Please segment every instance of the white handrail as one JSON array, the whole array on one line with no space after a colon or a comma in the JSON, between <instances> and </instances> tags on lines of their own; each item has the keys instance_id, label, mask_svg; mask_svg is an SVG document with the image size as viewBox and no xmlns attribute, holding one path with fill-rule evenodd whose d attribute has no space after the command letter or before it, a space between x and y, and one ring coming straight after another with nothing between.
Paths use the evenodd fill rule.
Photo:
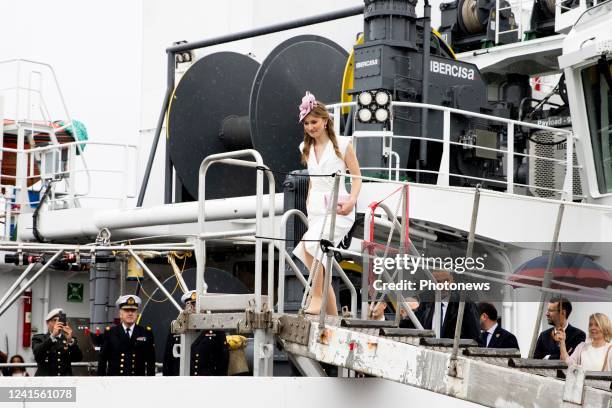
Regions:
<instances>
[{"instance_id":1,"label":"white handrail","mask_svg":"<svg viewBox=\"0 0 612 408\"><path fill-rule=\"evenodd\" d=\"M396 106L420 109L430 109L443 112L443 133L442 138L402 135L385 135L372 132L362 135L356 134L352 135L357 138L367 137L381 138L388 137L392 138L429 141L439 143L443 146L440 166L437 171L431 170L402 168L398 165L395 170L399 171L434 174L438 175L437 186L449 186L449 177L458 177L501 185L505 184L507 193L513 194L516 186L560 193L562 197L569 199L573 198L573 170L581 167L573 164L573 146L574 135L571 131L533 123L523 122L517 120L493 116L449 107L413 102L391 102L391 110ZM450 146L460 146L478 150L495 152L506 156L506 180L472 176L452 173L450 171ZM472 144L450 140L450 134L451 114L477 118L506 125L507 149L500 149L484 146L476 146ZM558 159L514 151L514 136L515 126L554 133L560 137L565 136L568 141L567 146L572 145L566 149L566 159ZM531 158L551 162L555 165L564 166L566 171L562 189L554 189L533 185L520 184L514 181L514 157ZM326 105L328 109L333 109L335 114L341 107L355 105L355 102ZM390 171L390 167L385 168L379 167L363 167L362 170Z\"/></svg>"},{"instance_id":2,"label":"white handrail","mask_svg":"<svg viewBox=\"0 0 612 408\"><path fill-rule=\"evenodd\" d=\"M123 143L88 141L75 141L68 143L38 147L19 149L0 147L0 153L24 154L28 158L24 162L29 163L29 173L24 176L20 176L9 174L2 174L1 177L6 180L37 180L43 177L60 178L67 181L68 195L68 201L78 198L90 198L116 200L120 202L122 208L126 206L128 198L134 198L136 194L136 171L130 165L131 161L136 162L137 160L129 160L137 157L138 145ZM83 147L87 145L114 148L120 148L123 152L123 163L120 169L99 169L75 168L73 159L75 147ZM121 191L120 195L116 197L104 197L91 195L94 173L124 175L120 178L123 182L121 189L112 191ZM75 187L77 183L76 176L80 174L86 174L86 187L84 191L78 192ZM48 162L44 154L52 152L52 168L51 172L45 172L45 166ZM66 202L66 197L57 199L50 196L48 202ZM63 151L68 151L68 158L64 163L62 159ZM41 174L35 174L34 170L36 166L40 166ZM27 201L31 206L39 201ZM82 154L80 160L85 161Z\"/></svg>"}]
</instances>

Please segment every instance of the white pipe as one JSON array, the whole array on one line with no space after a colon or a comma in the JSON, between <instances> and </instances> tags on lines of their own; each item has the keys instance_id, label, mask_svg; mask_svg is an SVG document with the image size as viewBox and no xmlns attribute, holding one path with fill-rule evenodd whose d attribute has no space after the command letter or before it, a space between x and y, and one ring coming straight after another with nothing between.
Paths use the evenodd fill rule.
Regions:
<instances>
[{"instance_id":1,"label":"white pipe","mask_svg":"<svg viewBox=\"0 0 612 408\"><path fill-rule=\"evenodd\" d=\"M120 229L148 227L187 223L194 223L198 221L198 202L187 202L144 208L97 210L78 208L39 213L38 229L40 234L47 239L72 239L82 237L96 236L103 227L113 231ZM255 218L256 196L245 196L223 199L207 200L205 221L211 221L246 218ZM31 214L19 216L21 238L25 240L33 240ZM274 196L275 214L283 214L283 194L279 193ZM264 214L269 210L269 204L268 195L264 195L262 202Z\"/></svg>"}]
</instances>

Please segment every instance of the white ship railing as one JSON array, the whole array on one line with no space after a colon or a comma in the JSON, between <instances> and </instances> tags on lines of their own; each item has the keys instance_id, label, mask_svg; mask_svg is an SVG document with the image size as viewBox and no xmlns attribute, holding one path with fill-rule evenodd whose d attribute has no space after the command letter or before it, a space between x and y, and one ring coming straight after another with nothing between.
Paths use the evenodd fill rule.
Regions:
<instances>
[{"instance_id":1,"label":"white ship railing","mask_svg":"<svg viewBox=\"0 0 612 408\"><path fill-rule=\"evenodd\" d=\"M0 95L6 96L14 94L13 100L15 104L5 105L6 113L17 121L44 121L49 122L55 119L62 119L66 121L67 126L71 126L72 120L55 72L52 66L46 63L24 59L0 60ZM48 105L49 100L55 100L58 105ZM43 85L48 83L53 84L48 89Z\"/></svg>"},{"instance_id":2,"label":"white ship railing","mask_svg":"<svg viewBox=\"0 0 612 408\"><path fill-rule=\"evenodd\" d=\"M0 61L0 166L10 154L15 160L14 171L0 171L0 216L5 218L2 234L3 239L9 239L10 235L12 216L21 211L31 211L30 207L37 205L40 199L32 198L28 193L38 190L40 194L49 189L46 202L51 209L80 207L83 200L115 200L119 208L126 208L128 198L135 197L137 170L137 146L124 143L108 143L88 141L76 141L76 129L68 109L55 72L49 64L23 59ZM89 153L101 158L108 157L103 168L89 169L83 153L84 146L89 146ZM60 144L57 134L71 130L75 142ZM43 147L36 147L37 134L49 135L49 144ZM16 144L15 148L5 147L5 134L14 135ZM60 118L64 123L60 126L53 122ZM113 162L114 167L106 165Z\"/></svg>"},{"instance_id":3,"label":"white ship railing","mask_svg":"<svg viewBox=\"0 0 612 408\"><path fill-rule=\"evenodd\" d=\"M572 8L565 5L566 0L557 0L555 3L555 32L559 33L564 32L569 32L572 28L586 11L591 8L609 0L579 0L577 7Z\"/></svg>"},{"instance_id":4,"label":"white ship railing","mask_svg":"<svg viewBox=\"0 0 612 408\"><path fill-rule=\"evenodd\" d=\"M52 198L48 202L68 201L74 206L78 206L76 202L79 198L117 200L121 202L121 208L125 207L127 198L135 198L136 178L137 146L132 144L89 141L76 141L63 144L45 146L28 149L19 149L0 147L1 153L25 154L25 162L17 165L27 165L27 170L25 176L19 176L19 168L14 174L0 173L3 179L14 180L15 184L0 184L0 187L13 188L21 181L39 180L44 181L55 180L68 180L69 184L67 189L63 191L58 189L54 191L54 195L64 195L68 197ZM79 148L82 152L87 145L89 154L108 158L105 163L113 162L118 164L118 168L85 168L83 154L78 154ZM92 186L102 182L108 174L117 174L121 182L113 185L111 196L97 196L92 194ZM109 150L105 152L91 152L92 149L97 150ZM26 202L29 204L38 204L37 200ZM98 178L95 174L103 175Z\"/></svg>"},{"instance_id":5,"label":"white ship railing","mask_svg":"<svg viewBox=\"0 0 612 408\"><path fill-rule=\"evenodd\" d=\"M536 190L550 191L559 194L561 198L569 200L582 197L573 193L573 170L580 167L573 164L573 143L566 143L567 147L564 159L558 159L514 151L515 127L520 126L526 128L551 132L560 137L564 137L570 140L576 140L572 131L540 125L442 106L412 102L391 102L391 121L393 121L393 107L405 107L438 111L443 113L443 131L442 137L397 135L392 132L377 131L373 132L356 132L353 136L355 146L360 138L387 138L389 144L387 148L396 159L394 167L389 159L389 167L361 167L361 171L376 170L388 172L388 180L397 180L399 172L432 174L437 175L437 186L446 187L451 185L451 178L457 178L468 179L499 186L505 185L505 192L512 194L520 194L514 187L524 187L525 191ZM460 174L450 172L451 146L460 146L464 148L496 152L505 156L505 179L480 177ZM507 149L499 149L451 140L451 115L458 115L486 120L494 123L498 126L505 126ZM522 184L514 181L515 158L543 160L565 168L564 180L562 189L557 189L531 184ZM431 170L400 167L399 162L407 162L407 158L400 153L392 150L393 139L400 139L419 140L443 144L441 160L438 170ZM327 105L328 109L332 110L337 134L339 134L339 120L341 108L347 106L356 106L355 102ZM500 137L498 133L498 143Z\"/></svg>"}]
</instances>

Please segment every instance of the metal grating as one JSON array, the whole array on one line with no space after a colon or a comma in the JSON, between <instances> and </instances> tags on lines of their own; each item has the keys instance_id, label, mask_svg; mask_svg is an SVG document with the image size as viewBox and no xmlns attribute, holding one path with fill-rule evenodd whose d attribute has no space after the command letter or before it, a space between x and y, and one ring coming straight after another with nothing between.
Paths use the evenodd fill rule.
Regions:
<instances>
[{"instance_id":1,"label":"metal grating","mask_svg":"<svg viewBox=\"0 0 612 408\"><path fill-rule=\"evenodd\" d=\"M308 173L306 170L298 170L290 173L286 178L283 184L284 198L284 211L295 208L307 215L306 202L308 194L309 178L307 177ZM290 253L297 245L307 229L303 222L296 217L292 217L288 220L286 233L287 243L287 251Z\"/></svg>"},{"instance_id":2,"label":"metal grating","mask_svg":"<svg viewBox=\"0 0 612 408\"><path fill-rule=\"evenodd\" d=\"M550 190L562 190L566 170L563 164L548 160L530 157L529 160L529 189L532 194L537 197L548 198L559 198L560 192ZM535 156L560 160L565 160L566 150L566 144L548 145L539 144L529 141L529 154ZM564 139L566 135L557 132L545 131L537 131L532 134L532 139L542 143L553 143ZM574 167L573 172L573 192L574 196L578 196L582 195L580 175L577 167ZM577 166L577 156L574 148L573 162L574 166Z\"/></svg>"}]
</instances>

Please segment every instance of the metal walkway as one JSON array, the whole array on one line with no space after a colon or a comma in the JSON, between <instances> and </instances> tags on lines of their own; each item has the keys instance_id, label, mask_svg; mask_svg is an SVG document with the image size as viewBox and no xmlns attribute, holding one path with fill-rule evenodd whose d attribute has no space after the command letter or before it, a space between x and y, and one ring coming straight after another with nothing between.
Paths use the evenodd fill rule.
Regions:
<instances>
[{"instance_id":1,"label":"metal walkway","mask_svg":"<svg viewBox=\"0 0 612 408\"><path fill-rule=\"evenodd\" d=\"M582 406L587 407L610 407L612 403L612 392L610 388L611 373L585 373L580 367L574 366L568 369L565 362L521 359L518 350L478 348L474 340L462 340L460 346L462 356L458 360L457 376L449 375L452 339L435 339L431 330L400 329L387 326L380 322L345 319L328 319L324 327L320 327L308 317L284 315L279 318L280 326L278 335L285 349L289 353L324 363L462 399L487 406L542 407ZM565 380L556 376L566 376Z\"/></svg>"}]
</instances>

